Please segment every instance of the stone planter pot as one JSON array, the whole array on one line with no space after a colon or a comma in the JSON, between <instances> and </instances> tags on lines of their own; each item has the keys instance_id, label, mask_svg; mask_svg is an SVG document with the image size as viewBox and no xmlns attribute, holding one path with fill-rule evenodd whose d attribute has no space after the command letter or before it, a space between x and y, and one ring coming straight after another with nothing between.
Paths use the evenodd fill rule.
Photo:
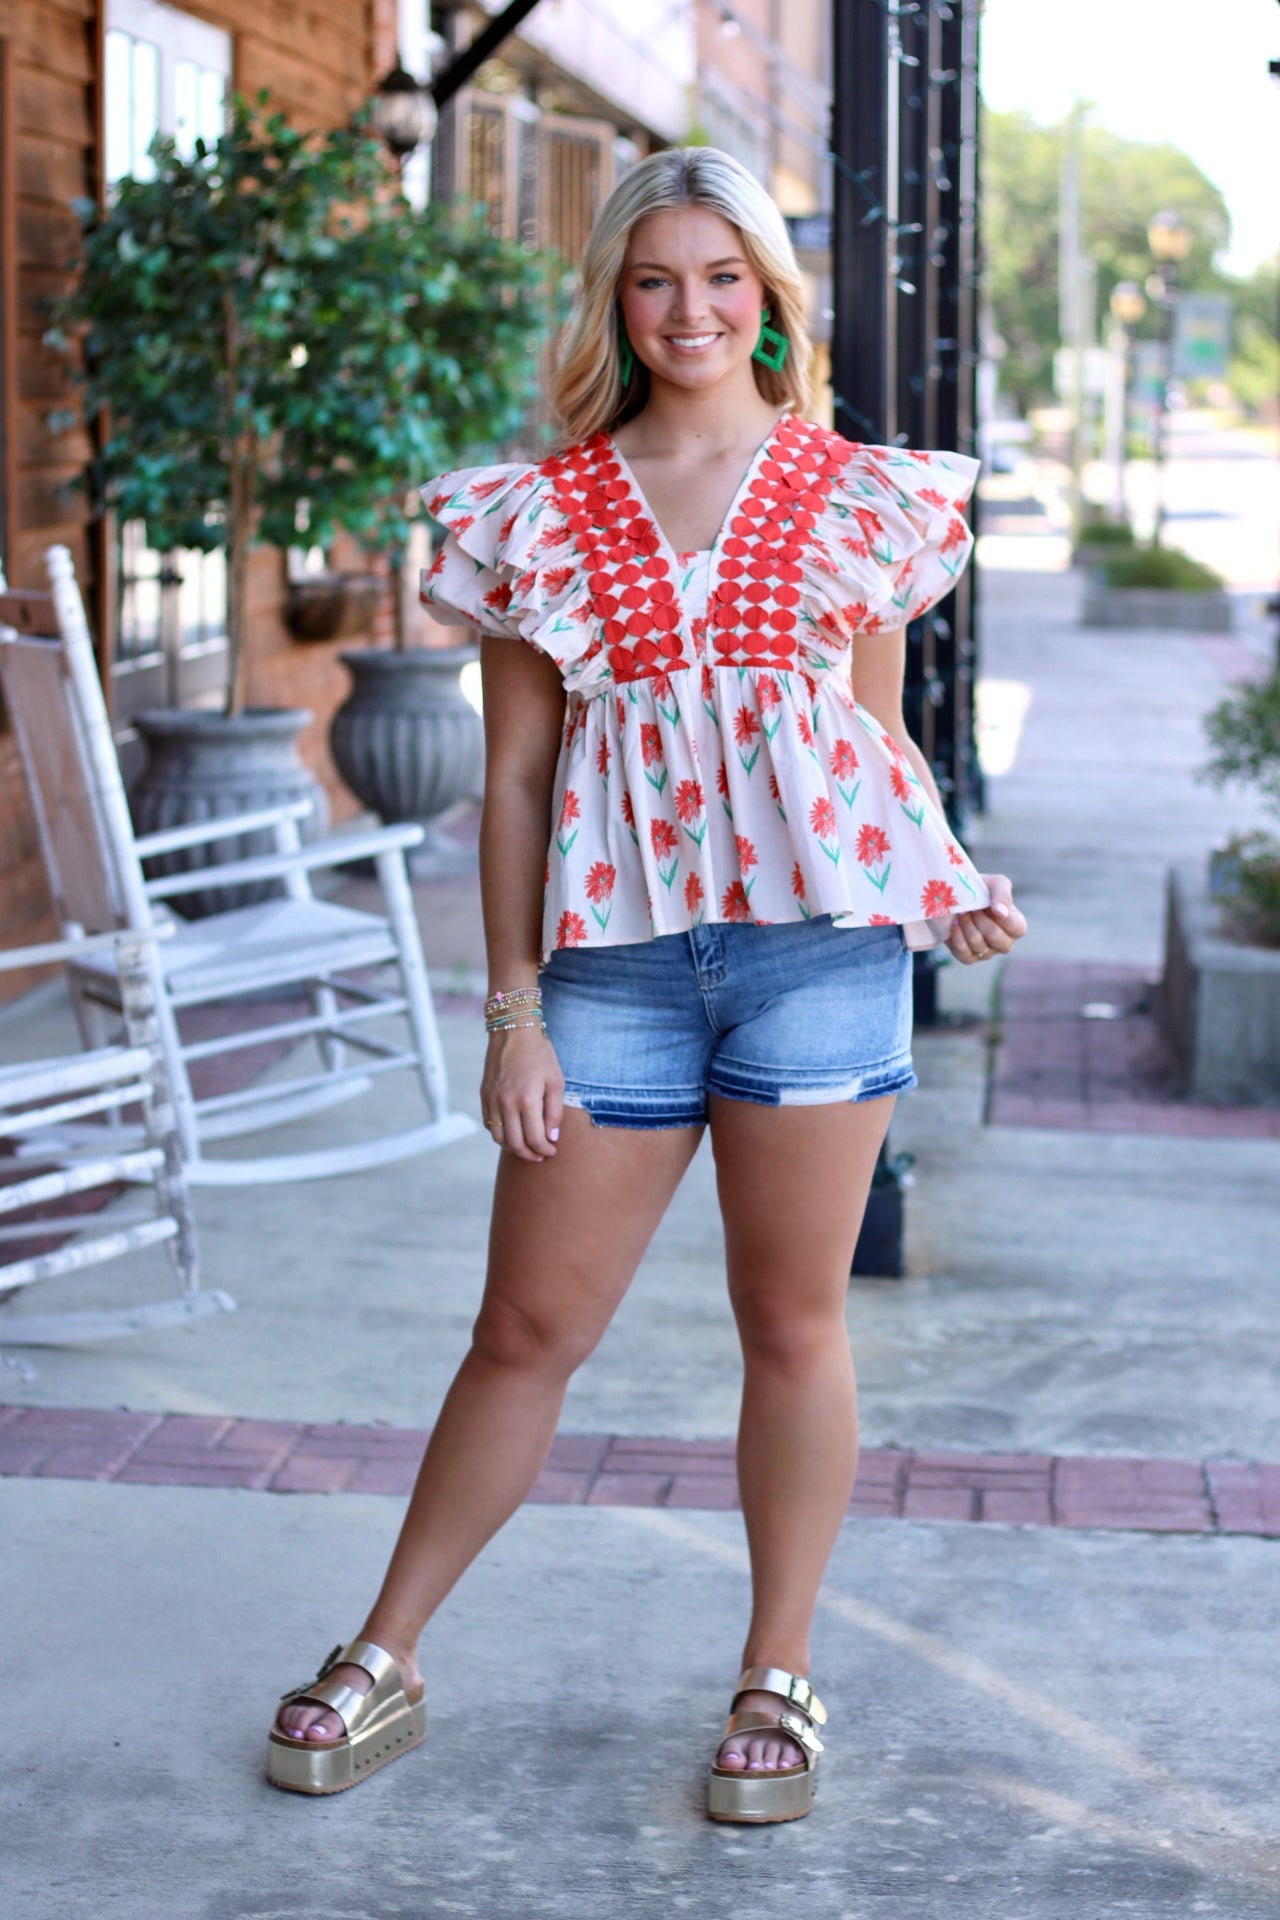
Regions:
<instances>
[{"instance_id":1,"label":"stone planter pot","mask_svg":"<svg viewBox=\"0 0 1280 1920\"><path fill-rule=\"evenodd\" d=\"M313 802L312 814L298 824L303 839L316 839L328 822L323 790L298 757L297 737L312 715L302 709L252 709L234 717L204 710L149 710L136 715L134 723L147 748L147 763L128 795L136 832L141 834L299 800ZM192 871L209 865L274 851L270 830L225 839L159 857L147 865L150 875ZM284 889L276 882L251 887L219 888L176 898L172 909L189 919L277 898Z\"/></svg>"},{"instance_id":2,"label":"stone planter pot","mask_svg":"<svg viewBox=\"0 0 1280 1920\"><path fill-rule=\"evenodd\" d=\"M1087 627L1158 629L1228 634L1232 629L1232 604L1228 594L1218 590L1200 592L1153 588L1115 588L1106 586L1100 577L1092 576L1087 581L1081 623Z\"/></svg>"},{"instance_id":3,"label":"stone planter pot","mask_svg":"<svg viewBox=\"0 0 1280 1920\"><path fill-rule=\"evenodd\" d=\"M331 752L344 781L360 801L388 823L417 822L428 828L427 839L411 861L420 868L423 858L457 856L457 848L431 831L431 823L460 799L481 793L484 746L482 721L465 697L460 685L460 668L479 657L474 647L431 649L345 651L339 656L352 674L353 690L334 715L330 732Z\"/></svg>"},{"instance_id":4,"label":"stone planter pot","mask_svg":"<svg viewBox=\"0 0 1280 1920\"><path fill-rule=\"evenodd\" d=\"M1182 1091L1191 1097L1220 1105L1280 1105L1280 949L1257 947L1227 937L1222 931L1220 905L1194 870L1174 869L1169 873L1164 965L1159 1002L1160 1016L1179 1070Z\"/></svg>"}]
</instances>

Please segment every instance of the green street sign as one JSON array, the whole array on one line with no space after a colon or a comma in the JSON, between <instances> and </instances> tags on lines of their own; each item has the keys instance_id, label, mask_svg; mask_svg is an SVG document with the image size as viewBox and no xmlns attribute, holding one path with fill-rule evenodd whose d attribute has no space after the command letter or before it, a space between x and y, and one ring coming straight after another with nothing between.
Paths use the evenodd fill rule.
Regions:
<instances>
[{"instance_id":1,"label":"green street sign","mask_svg":"<svg viewBox=\"0 0 1280 1920\"><path fill-rule=\"evenodd\" d=\"M1183 292L1176 295L1172 372L1178 380L1225 378L1230 353L1232 309L1230 297L1224 294Z\"/></svg>"}]
</instances>

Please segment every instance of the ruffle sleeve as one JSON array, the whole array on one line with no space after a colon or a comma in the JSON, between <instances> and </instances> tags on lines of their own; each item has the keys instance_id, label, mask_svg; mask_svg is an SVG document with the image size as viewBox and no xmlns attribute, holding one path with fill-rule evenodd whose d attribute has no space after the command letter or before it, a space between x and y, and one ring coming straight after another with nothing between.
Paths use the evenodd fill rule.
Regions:
<instances>
[{"instance_id":1,"label":"ruffle sleeve","mask_svg":"<svg viewBox=\"0 0 1280 1920\"><path fill-rule=\"evenodd\" d=\"M830 660L843 651L852 636L897 628L920 616L952 589L970 556L974 540L964 512L977 478L979 462L962 454L843 443L848 451L814 524L802 563L817 648Z\"/></svg>"},{"instance_id":2,"label":"ruffle sleeve","mask_svg":"<svg viewBox=\"0 0 1280 1920\"><path fill-rule=\"evenodd\" d=\"M553 657L571 686L600 647L591 634L591 594L575 549L572 531L556 503L550 479L536 465L506 464L451 471L427 483L420 491L429 512L446 530L430 567L421 574L420 599L448 624L469 623L488 633L524 640Z\"/></svg>"}]
</instances>

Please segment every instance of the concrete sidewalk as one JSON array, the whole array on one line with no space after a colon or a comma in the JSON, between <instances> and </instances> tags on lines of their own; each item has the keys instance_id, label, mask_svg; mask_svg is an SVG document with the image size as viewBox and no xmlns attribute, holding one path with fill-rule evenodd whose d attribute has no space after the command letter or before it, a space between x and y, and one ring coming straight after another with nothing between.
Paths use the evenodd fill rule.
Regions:
<instances>
[{"instance_id":1,"label":"concrete sidewalk","mask_svg":"<svg viewBox=\"0 0 1280 1920\"><path fill-rule=\"evenodd\" d=\"M814 1678L834 1713L819 1807L794 1829L719 1832L701 1820L698 1789L746 1617L740 1523L732 1513L556 1503L524 1509L434 1622L423 1646L434 1729L428 1749L359 1793L315 1805L272 1794L256 1774L269 1701L355 1624L394 1533L399 1502L366 1494L308 1495L38 1477L1 1481L12 1645L10 1820L0 1891L34 1920L116 1909L134 1920L577 1915L773 1915L798 1893L814 1920L918 1919L1280 1913L1280 1816L1261 1783L1274 1773L1273 1539L855 1518L843 1531L819 1617ZM919 1039L920 1091L901 1104L893 1144L916 1154L905 1283L856 1282L849 1305L869 1446L1009 1454L1277 1461L1276 1141L986 1125L992 970L947 968L941 988L953 1022ZM465 1345L482 1278L493 1148L480 1134L420 1163L317 1186L196 1195L206 1282L237 1297L237 1314L95 1350L40 1353L34 1383L0 1378L10 1405L234 1416L253 1421L427 1424ZM1192 783L1201 714L1262 641L1079 632L1070 577L1038 569L1034 536L1024 565L984 576L984 672L1022 728L1016 752L969 837L980 864L1011 872L1034 926L1015 967L1084 959L1155 973L1164 864L1200 855L1248 810ZM737 1420L737 1374L708 1153L704 1144L611 1331L570 1388L565 1433L727 1440ZM418 888L437 978L479 961L473 890L439 881ZM473 1113L482 1039L473 999L440 1002L457 1103ZM41 1052L63 1028L66 1010L48 993L0 1028L0 1050ZM89 1278L58 1283L66 1305L91 1297ZM38 1664L53 1619L52 1675Z\"/></svg>"}]
</instances>

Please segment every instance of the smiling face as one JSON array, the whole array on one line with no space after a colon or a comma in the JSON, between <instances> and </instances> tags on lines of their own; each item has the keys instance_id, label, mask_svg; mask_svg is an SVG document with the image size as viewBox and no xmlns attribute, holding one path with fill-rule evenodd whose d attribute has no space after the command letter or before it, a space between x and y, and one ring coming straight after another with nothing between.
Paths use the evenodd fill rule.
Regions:
<instances>
[{"instance_id":1,"label":"smiling face","mask_svg":"<svg viewBox=\"0 0 1280 1920\"><path fill-rule=\"evenodd\" d=\"M689 205L659 211L638 222L631 235L617 296L632 349L654 377L686 390L701 390L728 379L752 378L751 356L759 335L761 309L768 301L761 278L745 257L741 235L725 218L703 206Z\"/></svg>"}]
</instances>

